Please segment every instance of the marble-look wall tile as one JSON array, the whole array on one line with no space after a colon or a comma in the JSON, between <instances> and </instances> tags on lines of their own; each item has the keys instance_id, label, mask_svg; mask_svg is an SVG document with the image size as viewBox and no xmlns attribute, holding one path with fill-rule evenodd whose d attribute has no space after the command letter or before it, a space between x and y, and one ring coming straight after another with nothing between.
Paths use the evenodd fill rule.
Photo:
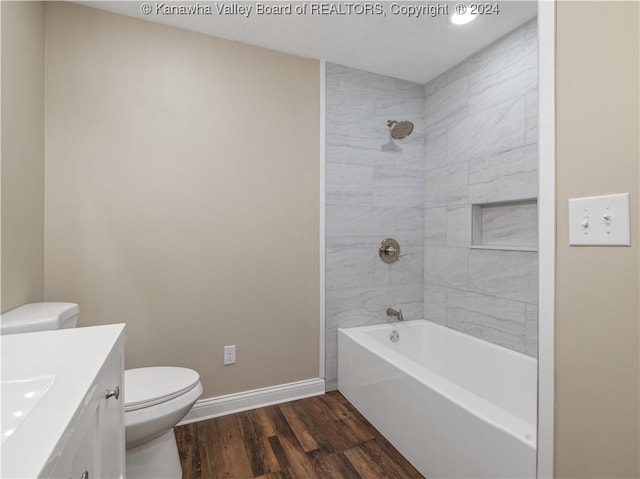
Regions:
<instances>
[{"instance_id":1,"label":"marble-look wall tile","mask_svg":"<svg viewBox=\"0 0 640 479\"><path fill-rule=\"evenodd\" d=\"M425 132L424 250L424 310L426 318L478 337L527 354L536 355L537 340L532 331L537 331L537 253L470 249L472 205L536 198L538 188L538 164L537 23L534 19L478 52L425 85ZM484 219L488 228L486 242L506 246L534 246L537 237L536 204L512 211L507 207L509 219L504 217L505 209L494 213L488 206Z\"/></svg>"},{"instance_id":2,"label":"marble-look wall tile","mask_svg":"<svg viewBox=\"0 0 640 479\"><path fill-rule=\"evenodd\" d=\"M419 90L412 91L406 88L401 96L396 92L377 96L374 101L374 108L375 112L373 118L375 124L379 124L386 125L388 120L408 120L413 122L416 127L421 129L417 131L424 131L424 105L415 99L424 98L424 90Z\"/></svg>"},{"instance_id":3,"label":"marble-look wall tile","mask_svg":"<svg viewBox=\"0 0 640 479\"><path fill-rule=\"evenodd\" d=\"M404 140L394 140L401 151L394 153L386 153L388 159L383 166L389 168L400 171L405 170L420 171L424 171L424 153L425 143L424 134L414 131L410 137ZM385 143L388 142L388 135L385 139Z\"/></svg>"},{"instance_id":4,"label":"marble-look wall tile","mask_svg":"<svg viewBox=\"0 0 640 479\"><path fill-rule=\"evenodd\" d=\"M507 151L525 144L525 101L523 96L496 105L460 120L447 131L447 152L448 162L460 162L467 161L477 158L483 158L498 153Z\"/></svg>"},{"instance_id":5,"label":"marble-look wall tile","mask_svg":"<svg viewBox=\"0 0 640 479\"><path fill-rule=\"evenodd\" d=\"M326 238L327 247L330 248L342 249L347 248L358 248L377 251L378 246L380 243L380 239L379 235L372 235L368 236L358 235L353 235L349 236L345 235L346 236L338 237Z\"/></svg>"},{"instance_id":6,"label":"marble-look wall tile","mask_svg":"<svg viewBox=\"0 0 640 479\"><path fill-rule=\"evenodd\" d=\"M483 54L483 50L468 58L464 61L456 65L435 79L429 82L426 86L426 92L427 97L441 89L444 85L455 82L462 78L468 78L470 73L481 67L487 60Z\"/></svg>"},{"instance_id":7,"label":"marble-look wall tile","mask_svg":"<svg viewBox=\"0 0 640 479\"><path fill-rule=\"evenodd\" d=\"M458 206L451 206L446 208L446 244L449 246L469 247L471 240L471 207L468 205L460 205Z\"/></svg>"},{"instance_id":8,"label":"marble-look wall tile","mask_svg":"<svg viewBox=\"0 0 640 479\"><path fill-rule=\"evenodd\" d=\"M374 205L374 190L373 167L338 163L326 163L326 176L332 178L331 184L326 187L326 205Z\"/></svg>"},{"instance_id":9,"label":"marble-look wall tile","mask_svg":"<svg viewBox=\"0 0 640 479\"><path fill-rule=\"evenodd\" d=\"M388 307L401 308L407 319L423 318L424 312L424 170L425 164L424 87L413 83L327 63L326 74L326 192L326 259L325 291L326 301L326 379L328 388L335 387L337 368L337 328L389 322L385 312ZM388 120L408 120L414 122L414 131L407 139L396 140L397 152L382 151L382 145L389 141ZM391 265L384 264L378 257L378 246L385 237L397 238L401 246L400 261Z\"/></svg>"},{"instance_id":10,"label":"marble-look wall tile","mask_svg":"<svg viewBox=\"0 0 640 479\"><path fill-rule=\"evenodd\" d=\"M344 144L330 143L328 136L325 147L326 164L333 164L361 165L368 167L383 167L395 164L395 160L394 156L380 150L379 145L373 144L366 148L358 147L348 144Z\"/></svg>"},{"instance_id":11,"label":"marble-look wall tile","mask_svg":"<svg viewBox=\"0 0 640 479\"><path fill-rule=\"evenodd\" d=\"M469 74L469 113L473 114L486 109L497 103L521 97L528 91L537 87L537 38L532 38L502 55L484 63L481 67Z\"/></svg>"},{"instance_id":12,"label":"marble-look wall tile","mask_svg":"<svg viewBox=\"0 0 640 479\"><path fill-rule=\"evenodd\" d=\"M538 142L538 127L539 103L538 90L537 87L527 92L525 96L525 142L528 144L533 144Z\"/></svg>"},{"instance_id":13,"label":"marble-look wall tile","mask_svg":"<svg viewBox=\"0 0 640 479\"><path fill-rule=\"evenodd\" d=\"M469 252L468 248L429 246L425 249L424 256L424 279L425 283L458 288L463 289L467 289L469 272L468 266Z\"/></svg>"},{"instance_id":14,"label":"marble-look wall tile","mask_svg":"<svg viewBox=\"0 0 640 479\"><path fill-rule=\"evenodd\" d=\"M476 293L447 288L447 326L466 332L471 332L476 336L499 345L521 352L525 352L525 304L517 301L512 301Z\"/></svg>"},{"instance_id":15,"label":"marble-look wall tile","mask_svg":"<svg viewBox=\"0 0 640 479\"><path fill-rule=\"evenodd\" d=\"M325 228L328 246L332 244L334 240L338 241L346 236L379 236L389 234L390 226L395 224L395 219L396 211L391 207L379 207L356 205L327 205L326 210L326 223Z\"/></svg>"},{"instance_id":16,"label":"marble-look wall tile","mask_svg":"<svg viewBox=\"0 0 640 479\"><path fill-rule=\"evenodd\" d=\"M332 137L338 134L355 133L369 130L374 126L373 121L373 117L375 113L375 107L369 102L367 102L367 92L362 90L353 90L349 91L340 91L337 95L335 104L328 104L326 108L326 115L331 115L331 121L326 123L326 133ZM343 108L345 105L350 107L347 109Z\"/></svg>"},{"instance_id":17,"label":"marble-look wall tile","mask_svg":"<svg viewBox=\"0 0 640 479\"><path fill-rule=\"evenodd\" d=\"M523 33L525 40L528 40L532 38L538 39L538 28L537 17L525 23L522 27Z\"/></svg>"},{"instance_id":18,"label":"marble-look wall tile","mask_svg":"<svg viewBox=\"0 0 640 479\"><path fill-rule=\"evenodd\" d=\"M447 298L446 294L447 288L429 283L425 283L424 288L424 318L443 325L446 325L447 315Z\"/></svg>"},{"instance_id":19,"label":"marble-look wall tile","mask_svg":"<svg viewBox=\"0 0 640 479\"><path fill-rule=\"evenodd\" d=\"M447 72L446 72L429 81L429 82L424 85L425 99L445 88L447 84L452 82L447 77ZM425 122L427 116L425 111Z\"/></svg>"},{"instance_id":20,"label":"marble-look wall tile","mask_svg":"<svg viewBox=\"0 0 640 479\"><path fill-rule=\"evenodd\" d=\"M424 247L424 230L423 226L425 221L424 210L421 206L414 208L400 208L396 211L395 228L397 239L402 245L409 246L417 246Z\"/></svg>"},{"instance_id":21,"label":"marble-look wall tile","mask_svg":"<svg viewBox=\"0 0 640 479\"><path fill-rule=\"evenodd\" d=\"M396 170L402 170L407 169L415 171L424 170L424 137L418 131L416 141L408 141L401 144L401 152L387 152L381 150L382 140L377 140L370 139L367 147L358 147L352 144L329 143L328 138L325 147L326 164L338 164L359 165L377 168L390 168ZM388 140L388 134L382 136L385 144Z\"/></svg>"},{"instance_id":22,"label":"marble-look wall tile","mask_svg":"<svg viewBox=\"0 0 640 479\"><path fill-rule=\"evenodd\" d=\"M441 167L446 165L447 161L447 135L446 128L434 128L429 129L425 135L424 144L425 155L424 162L424 166L426 170L430 170Z\"/></svg>"},{"instance_id":23,"label":"marble-look wall tile","mask_svg":"<svg viewBox=\"0 0 640 479\"><path fill-rule=\"evenodd\" d=\"M332 185L339 186L366 186L373 187L374 173L374 169L372 166L368 166L334 163L326 163L326 176L332 179Z\"/></svg>"},{"instance_id":24,"label":"marble-look wall tile","mask_svg":"<svg viewBox=\"0 0 640 479\"><path fill-rule=\"evenodd\" d=\"M459 205L468 203L468 164L463 162L431 170L425 171L424 194L424 208L430 208L444 206Z\"/></svg>"},{"instance_id":25,"label":"marble-look wall tile","mask_svg":"<svg viewBox=\"0 0 640 479\"><path fill-rule=\"evenodd\" d=\"M374 285L373 271L374 265L374 258L370 249L358 248L349 248L341 247L339 248L327 247L325 256L326 266L325 284L327 290L332 289L337 289L349 287L369 287Z\"/></svg>"},{"instance_id":26,"label":"marble-look wall tile","mask_svg":"<svg viewBox=\"0 0 640 479\"><path fill-rule=\"evenodd\" d=\"M442 246L446 245L447 227L447 207L441 207L439 208L424 208L424 241L426 247L433 246Z\"/></svg>"},{"instance_id":27,"label":"marble-look wall tile","mask_svg":"<svg viewBox=\"0 0 640 479\"><path fill-rule=\"evenodd\" d=\"M526 332L525 353L530 356L538 358L538 305L526 304Z\"/></svg>"},{"instance_id":28,"label":"marble-look wall tile","mask_svg":"<svg viewBox=\"0 0 640 479\"><path fill-rule=\"evenodd\" d=\"M327 291L326 312L326 330L335 330L339 328L355 327L370 324L384 323L391 320L386 314L386 308L391 307L404 307L409 304L422 304L424 291L421 284L406 285L396 288L390 288L386 282L373 287L361 288L344 288Z\"/></svg>"},{"instance_id":29,"label":"marble-look wall tile","mask_svg":"<svg viewBox=\"0 0 640 479\"><path fill-rule=\"evenodd\" d=\"M538 151L537 144L524 146L481 159L476 159L469 162L469 202L474 203L482 203L533 198L537 197L538 185Z\"/></svg>"},{"instance_id":30,"label":"marble-look wall tile","mask_svg":"<svg viewBox=\"0 0 640 479\"><path fill-rule=\"evenodd\" d=\"M425 117L427 130L431 127L436 127L449 126L459 121L467 116L469 91L468 78L464 77L446 85L442 88L434 92L426 98L425 107Z\"/></svg>"},{"instance_id":31,"label":"marble-look wall tile","mask_svg":"<svg viewBox=\"0 0 640 479\"><path fill-rule=\"evenodd\" d=\"M536 30L537 20L534 18L497 40L488 47L482 50L478 53L483 59L488 60L498 56L502 56L514 50L520 49L522 44L532 37L528 32L533 28L534 33Z\"/></svg>"},{"instance_id":32,"label":"marble-look wall tile","mask_svg":"<svg viewBox=\"0 0 640 479\"><path fill-rule=\"evenodd\" d=\"M538 266L537 253L532 252L489 250L469 250L469 290L486 295L530 303L537 303L538 291Z\"/></svg>"},{"instance_id":33,"label":"marble-look wall tile","mask_svg":"<svg viewBox=\"0 0 640 479\"><path fill-rule=\"evenodd\" d=\"M533 247L537 246L537 226L538 222L537 211L537 202L527 203L511 204L495 206L486 206L482 208L482 219L481 217L482 239L481 244L487 245L522 246L526 246Z\"/></svg>"},{"instance_id":34,"label":"marble-look wall tile","mask_svg":"<svg viewBox=\"0 0 640 479\"><path fill-rule=\"evenodd\" d=\"M475 87L479 90L470 93L469 102L469 110L470 114L475 114L484 111L499 102L504 102L522 98L526 91L536 87L537 83L537 68L533 66L511 77L492 79L496 82L488 85L479 82ZM481 91L480 88L486 88Z\"/></svg>"},{"instance_id":35,"label":"marble-look wall tile","mask_svg":"<svg viewBox=\"0 0 640 479\"><path fill-rule=\"evenodd\" d=\"M373 187L351 186L348 187L343 185L327 185L325 196L325 204L334 206L345 205L369 205L373 204Z\"/></svg>"},{"instance_id":36,"label":"marble-look wall tile","mask_svg":"<svg viewBox=\"0 0 640 479\"><path fill-rule=\"evenodd\" d=\"M423 206L423 191L424 175L423 171L401 170L395 170L390 169L376 169L374 176L374 206L384 207L388 206L412 208Z\"/></svg>"},{"instance_id":37,"label":"marble-look wall tile","mask_svg":"<svg viewBox=\"0 0 640 479\"><path fill-rule=\"evenodd\" d=\"M463 76L469 75L471 73L493 59L504 55L515 49L517 51L525 41L537 35L537 21L534 19L497 40L492 44L476 53L459 64L453 67L445 73L446 77L448 81L453 81Z\"/></svg>"}]
</instances>

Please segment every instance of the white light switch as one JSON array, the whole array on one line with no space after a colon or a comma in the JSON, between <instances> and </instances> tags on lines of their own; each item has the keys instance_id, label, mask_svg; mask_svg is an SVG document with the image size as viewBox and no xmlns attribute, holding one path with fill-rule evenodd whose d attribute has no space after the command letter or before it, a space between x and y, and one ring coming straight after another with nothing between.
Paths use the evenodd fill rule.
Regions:
<instances>
[{"instance_id":1,"label":"white light switch","mask_svg":"<svg viewBox=\"0 0 640 479\"><path fill-rule=\"evenodd\" d=\"M570 245L630 245L629 193L569 199L569 239Z\"/></svg>"}]
</instances>

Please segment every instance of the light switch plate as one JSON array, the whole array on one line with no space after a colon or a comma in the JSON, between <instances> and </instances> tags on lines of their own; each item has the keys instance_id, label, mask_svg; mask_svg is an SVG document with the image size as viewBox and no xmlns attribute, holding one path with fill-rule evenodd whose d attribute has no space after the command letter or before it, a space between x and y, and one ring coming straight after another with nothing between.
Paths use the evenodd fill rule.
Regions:
<instances>
[{"instance_id":1,"label":"light switch plate","mask_svg":"<svg viewBox=\"0 0 640 479\"><path fill-rule=\"evenodd\" d=\"M569 199L569 245L609 245L630 246L629 193Z\"/></svg>"}]
</instances>

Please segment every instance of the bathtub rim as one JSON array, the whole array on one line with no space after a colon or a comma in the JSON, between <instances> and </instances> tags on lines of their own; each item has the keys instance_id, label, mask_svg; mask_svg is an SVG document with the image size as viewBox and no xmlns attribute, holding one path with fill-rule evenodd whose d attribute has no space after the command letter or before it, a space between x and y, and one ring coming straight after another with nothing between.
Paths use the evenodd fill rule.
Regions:
<instances>
[{"instance_id":1,"label":"bathtub rim","mask_svg":"<svg viewBox=\"0 0 640 479\"><path fill-rule=\"evenodd\" d=\"M427 378L433 380L433 384L427 384L434 392L489 425L501 431L537 452L537 421L532 423L496 405L459 385L428 369L385 345L373 339L362 334L370 331L409 327L412 324L421 323L436 327L450 333L463 336L467 339L478 341L532 362L537 363L536 359L523 354L425 319L407 320L403 323L393 322L345 328L338 328L338 335L343 334L364 349L377 356L381 356L369 342L374 343L384 348L388 358L383 357L395 368L421 383L425 384L425 378L420 376L416 370L426 372ZM505 417L507 423L514 426L512 430L495 418ZM526 432L527 436L514 432L522 429ZM466 403L471 403L478 406L475 410Z\"/></svg>"},{"instance_id":2,"label":"bathtub rim","mask_svg":"<svg viewBox=\"0 0 640 479\"><path fill-rule=\"evenodd\" d=\"M474 342L483 344L520 358L528 362L537 364L538 360L531 356L525 354L474 336L427 319L412 319L399 322L391 322L359 326L343 328L338 328L338 331L343 331L348 334L351 331L356 331L364 332L396 326L400 328L409 325L419 323L423 323L451 334Z\"/></svg>"}]
</instances>

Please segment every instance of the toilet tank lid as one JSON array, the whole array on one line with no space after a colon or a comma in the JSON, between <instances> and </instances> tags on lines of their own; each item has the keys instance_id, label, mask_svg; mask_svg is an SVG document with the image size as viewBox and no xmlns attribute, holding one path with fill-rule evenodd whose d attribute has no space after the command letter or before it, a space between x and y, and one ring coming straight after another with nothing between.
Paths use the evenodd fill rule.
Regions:
<instances>
[{"instance_id":1,"label":"toilet tank lid","mask_svg":"<svg viewBox=\"0 0 640 479\"><path fill-rule=\"evenodd\" d=\"M32 303L26 304L0 315L0 334L10 334L52 330L58 329L66 322L79 314L79 308L77 304L65 302L42 302L40 303Z\"/></svg>"}]
</instances>

